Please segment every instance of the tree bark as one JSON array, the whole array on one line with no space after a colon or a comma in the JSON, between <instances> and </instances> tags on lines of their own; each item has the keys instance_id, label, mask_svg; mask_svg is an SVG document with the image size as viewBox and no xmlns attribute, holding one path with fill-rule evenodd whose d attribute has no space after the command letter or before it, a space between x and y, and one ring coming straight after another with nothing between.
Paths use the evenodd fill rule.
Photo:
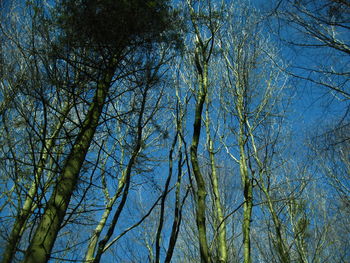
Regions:
<instances>
[{"instance_id":1,"label":"tree bark","mask_svg":"<svg viewBox=\"0 0 350 263\"><path fill-rule=\"evenodd\" d=\"M242 226L243 238L243 247L244 263L251 263L251 251L250 232L251 218L253 203L253 191L252 182L249 176L248 170L247 159L245 152L245 146L247 142L247 135L245 129L246 125L245 100L246 92L246 88L243 80L237 82L236 86L237 96L236 106L239 122L239 129L238 140L240 156L239 162L241 179L243 187L244 202L243 207L243 222ZM239 76L239 78L243 78L245 76ZM245 74L240 72L239 74Z\"/></svg>"},{"instance_id":2,"label":"tree bark","mask_svg":"<svg viewBox=\"0 0 350 263\"><path fill-rule=\"evenodd\" d=\"M243 145L240 145L240 170L243 187L244 194L243 215L243 223L242 227L243 233L243 245L244 263L251 263L251 252L250 233L251 217L253 204L252 187L252 183L250 179L248 174L247 163L244 151Z\"/></svg>"},{"instance_id":3,"label":"tree bark","mask_svg":"<svg viewBox=\"0 0 350 263\"><path fill-rule=\"evenodd\" d=\"M138 117L137 132L137 136L135 144L133 148L133 151L123 176L118 185L118 196L123 192L119 205L114 215L111 223L104 238L100 241L98 245L97 250L95 257L92 262L95 263L99 263L104 252L106 247L107 243L113 234L121 213L126 203L129 191L131 178L132 169L136 161L142 146L142 142L143 128L144 128L143 123L143 119L146 105L148 90L148 86L143 94L143 98L141 104L140 112Z\"/></svg>"},{"instance_id":4,"label":"tree bark","mask_svg":"<svg viewBox=\"0 0 350 263\"><path fill-rule=\"evenodd\" d=\"M200 248L201 263L211 263L210 257L209 250L207 242L206 225L206 204L205 202L207 194L205 181L199 167L198 155L197 154L201 130L203 108L207 92L208 74L208 67L205 62L201 70L198 69L199 86L199 90L197 96L197 101L195 111L195 117L193 131L192 143L190 151L191 160L193 171L196 181L197 185L196 200L196 221L198 232L198 236Z\"/></svg>"},{"instance_id":5,"label":"tree bark","mask_svg":"<svg viewBox=\"0 0 350 263\"><path fill-rule=\"evenodd\" d=\"M209 106L208 95L207 97L206 120L205 122L206 128L207 143L208 151L210 159L211 175L212 190L214 198L213 202L214 204L214 211L215 215L214 226L216 232L217 230L218 248L217 250L218 260L219 263L227 263L227 255L226 232L226 225L224 217L219 189L219 184L216 166L215 160L215 156L213 142L210 132L210 125Z\"/></svg>"},{"instance_id":6,"label":"tree bark","mask_svg":"<svg viewBox=\"0 0 350 263\"><path fill-rule=\"evenodd\" d=\"M85 257L85 261L86 263L93 262L94 258L94 253L95 253L99 237L100 237L101 233L105 226L107 222L107 220L112 210L112 208L115 202L119 197L121 192L120 188L120 184L117 191L117 192L109 201L100 220L93 233L89 241L89 243L87 251ZM120 181L125 181L125 172L123 172L123 175Z\"/></svg>"},{"instance_id":7,"label":"tree bark","mask_svg":"<svg viewBox=\"0 0 350 263\"><path fill-rule=\"evenodd\" d=\"M55 141L62 127L63 127L64 121L71 107L67 104L64 108L63 113L60 118L51 137L45 144L43 148L43 153L38 164L38 168L37 168L34 176L34 180L29 190L26 198L22 208L17 216L6 247L5 251L3 255L2 263L10 263L12 260L16 252L17 246L21 239L23 233L25 229L26 223L32 212L34 199L39 187L39 183L44 171L45 165L48 159L51 152L55 145Z\"/></svg>"},{"instance_id":8,"label":"tree bark","mask_svg":"<svg viewBox=\"0 0 350 263\"><path fill-rule=\"evenodd\" d=\"M70 153L67 158L61 174L54 190L45 209L44 214L34 235L25 256L24 263L40 263L49 261L51 251L64 218L72 195L78 180L79 174L97 127L102 112L115 69L114 64L105 74L104 79L98 82L93 101L90 106L80 131Z\"/></svg>"},{"instance_id":9,"label":"tree bark","mask_svg":"<svg viewBox=\"0 0 350 263\"><path fill-rule=\"evenodd\" d=\"M282 227L280 219L278 217L272 202L271 197L263 182L260 183L263 193L264 193L267 200L267 202L268 208L272 217L272 220L274 224L276 235L276 246L281 262L289 263L290 259L286 244L286 240L283 237Z\"/></svg>"},{"instance_id":10,"label":"tree bark","mask_svg":"<svg viewBox=\"0 0 350 263\"><path fill-rule=\"evenodd\" d=\"M165 203L167 196L171 179L173 174L173 152L177 142L178 134L176 133L174 137L172 145L169 154L169 165L168 176L165 185L161 200L161 206L159 219L159 223L156 235L156 256L155 263L160 263L160 252L161 234L163 227L164 223L165 209Z\"/></svg>"}]
</instances>

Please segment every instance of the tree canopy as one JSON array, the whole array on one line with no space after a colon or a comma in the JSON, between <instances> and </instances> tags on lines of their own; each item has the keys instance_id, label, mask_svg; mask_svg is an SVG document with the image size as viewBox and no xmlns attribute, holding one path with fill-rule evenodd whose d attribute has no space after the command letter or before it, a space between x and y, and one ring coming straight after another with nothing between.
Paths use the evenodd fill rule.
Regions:
<instances>
[{"instance_id":1,"label":"tree canopy","mask_svg":"<svg viewBox=\"0 0 350 263\"><path fill-rule=\"evenodd\" d=\"M346 0L298 1L289 0L263 1L171 0L50 0L44 1L0 1L0 220L0 262L83 262L87 263L110 262L188 263L315 262L346 262L350 260L349 202L350 198L349 175L349 40L350 6Z\"/></svg>"}]
</instances>

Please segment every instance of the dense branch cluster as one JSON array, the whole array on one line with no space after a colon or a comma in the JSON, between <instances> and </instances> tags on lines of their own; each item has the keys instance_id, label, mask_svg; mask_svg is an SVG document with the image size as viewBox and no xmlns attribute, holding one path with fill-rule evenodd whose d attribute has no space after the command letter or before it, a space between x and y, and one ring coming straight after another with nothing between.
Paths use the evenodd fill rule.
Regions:
<instances>
[{"instance_id":1,"label":"dense branch cluster","mask_svg":"<svg viewBox=\"0 0 350 263\"><path fill-rule=\"evenodd\" d=\"M349 262L350 231L349 226L350 190L349 103L350 5L347 0L278 0L267 3L242 1L192 0L171 1L167 0L57 0L53 1L0 1L0 227L0 258L2 263L18 262L33 263L55 262L166 262L236 263L267 262Z\"/></svg>"}]
</instances>

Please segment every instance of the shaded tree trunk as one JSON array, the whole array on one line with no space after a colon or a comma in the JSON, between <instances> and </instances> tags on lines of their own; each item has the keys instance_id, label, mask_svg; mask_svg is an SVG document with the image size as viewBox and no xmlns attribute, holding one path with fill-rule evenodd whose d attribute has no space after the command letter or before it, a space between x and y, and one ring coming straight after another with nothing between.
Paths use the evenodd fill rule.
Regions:
<instances>
[{"instance_id":1,"label":"shaded tree trunk","mask_svg":"<svg viewBox=\"0 0 350 263\"><path fill-rule=\"evenodd\" d=\"M198 76L199 80L199 90L197 96L197 101L195 111L195 118L193 126L193 131L192 144L190 150L191 161L194 175L196 180L197 185L196 198L196 221L198 232L198 236L200 248L201 262L203 263L207 263L211 262L210 257L209 250L207 242L206 223L206 199L207 193L206 188L206 184L200 169L197 153L201 130L202 118L202 113L205 100L207 92L208 72L208 65L205 64L201 70L198 70L199 72Z\"/></svg>"}]
</instances>

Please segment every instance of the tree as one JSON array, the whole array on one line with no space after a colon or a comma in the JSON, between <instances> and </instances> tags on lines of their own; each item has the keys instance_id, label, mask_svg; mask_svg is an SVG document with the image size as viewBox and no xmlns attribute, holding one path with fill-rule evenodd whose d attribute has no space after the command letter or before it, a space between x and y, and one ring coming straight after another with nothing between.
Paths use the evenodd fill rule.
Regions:
<instances>
[{"instance_id":1,"label":"tree","mask_svg":"<svg viewBox=\"0 0 350 263\"><path fill-rule=\"evenodd\" d=\"M350 125L346 124L341 127L329 128L322 134L318 136L313 139L314 143L313 150L319 156L320 160L320 167L325 175L329 184L335 189L339 197L342 201L346 207L350 197L349 174L350 165L349 160L349 149L350 151L348 133L349 126Z\"/></svg>"},{"instance_id":2,"label":"tree","mask_svg":"<svg viewBox=\"0 0 350 263\"><path fill-rule=\"evenodd\" d=\"M0 51L0 211L2 262L80 261L84 262L121 261L158 263L163 262L318 262L327 261L344 262L348 260L349 235L348 132L348 69L348 3L342 0L274 1L274 9L265 16L257 6L261 4L238 1L233 4L218 0L150 1L98 0L60 1L1 1ZM294 101L294 95L306 95L297 89L288 89L297 80L309 84L313 91L326 90L339 102L335 107L341 113L319 132L320 126L312 127L312 134L307 139L299 130L308 128L313 116L307 112L307 122L295 124L302 105ZM292 60L284 60L292 49L298 52ZM271 25L277 31L268 33ZM312 110L321 112L321 106Z\"/></svg>"},{"instance_id":3,"label":"tree","mask_svg":"<svg viewBox=\"0 0 350 263\"><path fill-rule=\"evenodd\" d=\"M218 181L218 176L215 159L214 146L214 142L211 134L210 111L210 97L212 92L209 87L211 69L210 64L216 44L215 41L216 35L220 27L220 6L216 6L210 1L207 2L207 7L202 7L200 2L192 1L187 1L191 26L193 30L194 43L193 60L196 73L197 83L198 87L195 88L195 98L196 102L195 109L195 118L193 124L193 133L190 153L193 172L196 182L195 198L196 200L196 220L201 258L201 262L211 262L215 260L219 262L227 262L228 254L226 235L226 223L224 220L224 215ZM216 260L208 245L206 221L206 216L207 210L206 203L208 182L207 183L200 166L200 161L198 157L198 149L200 141L202 127L202 121L205 125L206 137L206 145L210 161L210 169L209 178L212 187L211 191L213 198L213 204L215 217L214 222L215 239L218 242Z\"/></svg>"},{"instance_id":4,"label":"tree","mask_svg":"<svg viewBox=\"0 0 350 263\"><path fill-rule=\"evenodd\" d=\"M238 164L242 184L243 200L243 221L242 225L243 239L243 259L247 263L252 261L251 242L251 232L252 212L254 204L254 184L259 185L268 198L269 196L263 182L267 176L268 167L278 133L270 132L268 127L273 123L277 127L284 112L279 112L285 86L284 76L276 64L281 62L276 60L277 53L261 32L262 18L254 9L244 5L236 5L227 13L227 17L234 17L233 21L226 24L220 39L220 46L223 62L224 75L221 86L221 106L228 116L226 129L232 134L232 138L223 136L224 146L234 162ZM224 141L230 141L229 146ZM269 200L271 209L273 203ZM241 25L238 21L245 21ZM281 228L276 224L276 229Z\"/></svg>"},{"instance_id":5,"label":"tree","mask_svg":"<svg viewBox=\"0 0 350 263\"><path fill-rule=\"evenodd\" d=\"M152 44L151 39L160 35L167 27L168 6L163 1L155 2L136 1L132 3L126 3L110 1L102 4L97 1L88 1L83 3L71 2L65 2L63 8L58 17L58 22L64 31L61 41L62 45L58 44L57 49L71 48L77 58L82 59L81 63L94 67L89 69L94 78L92 80L95 87L93 96L84 120L56 183L43 215L30 243L24 262L45 262L50 258L50 253L65 216L71 197L76 187L81 169L97 128L110 88L113 83L117 69L129 49ZM109 33L101 35L100 26L107 22L104 27ZM77 61L66 60L69 65ZM90 57L86 56L86 51L90 51ZM134 13L138 18L135 23L134 17Z\"/></svg>"},{"instance_id":6,"label":"tree","mask_svg":"<svg viewBox=\"0 0 350 263\"><path fill-rule=\"evenodd\" d=\"M282 39L304 53L309 53L310 59L307 61L299 59L294 62L295 71L291 71L292 75L309 81L313 84L327 88L333 96L348 100L350 95L348 81L349 73L344 63L335 63L339 58L346 61L350 52L350 44L347 36L349 33L349 24L350 6L348 1L335 1L331 0L315 1L287 1L278 1L276 10L279 19L286 23L284 29L288 30L288 35L281 32ZM326 56L329 62L325 59Z\"/></svg>"},{"instance_id":7,"label":"tree","mask_svg":"<svg viewBox=\"0 0 350 263\"><path fill-rule=\"evenodd\" d=\"M59 139L63 132L64 128L67 128L66 122L72 108L72 97L64 91L57 92L66 103L61 103L54 99L52 83L61 84L59 79L53 73L57 68L51 70L49 66L53 65L52 61L47 57L47 53L39 50L44 50L49 39L42 38L43 30L37 23L38 14L25 15L14 22L6 20L1 28L5 40L4 45L9 52L5 63L8 70L13 69L13 75L3 75L4 95L6 107L3 112L2 126L4 133L3 155L9 167L17 167L15 172L9 174L12 178L8 182L15 191L11 191L8 197L17 199L16 218L13 224L12 231L9 235L2 262L10 262L14 257L22 236L26 231L29 219L33 214L35 210L39 209L43 204L45 193L55 176L52 172L59 161L58 150L63 140ZM18 2L6 8L18 8L21 13L24 9ZM22 149L15 154L9 147L15 146L21 145ZM23 33L19 28L23 24ZM22 175L18 173L21 169L24 173ZM30 26L28 21L33 22ZM50 98L54 100L49 103ZM31 51L34 55L30 56Z\"/></svg>"},{"instance_id":8,"label":"tree","mask_svg":"<svg viewBox=\"0 0 350 263\"><path fill-rule=\"evenodd\" d=\"M198 149L201 131L202 119L202 114L208 91L208 67L210 58L212 54L212 47L214 44L214 35L216 30L209 21L205 21L203 26L207 26L205 22L209 23L209 27L207 29L210 35L207 39L202 36L203 32L199 26L199 22L197 19L197 15L191 2L187 1L188 6L190 10L190 18L195 34L195 43L194 60L197 73L198 85L196 96L195 117L194 117L192 141L190 153L193 172L196 181L197 189L195 190L196 206L196 222L198 230L198 237L200 249L200 254L201 262L206 263L211 263L211 258L208 246L206 226L206 195L207 197L206 183L200 170L200 166L198 156ZM211 20L211 15L209 12L208 16Z\"/></svg>"}]
</instances>

